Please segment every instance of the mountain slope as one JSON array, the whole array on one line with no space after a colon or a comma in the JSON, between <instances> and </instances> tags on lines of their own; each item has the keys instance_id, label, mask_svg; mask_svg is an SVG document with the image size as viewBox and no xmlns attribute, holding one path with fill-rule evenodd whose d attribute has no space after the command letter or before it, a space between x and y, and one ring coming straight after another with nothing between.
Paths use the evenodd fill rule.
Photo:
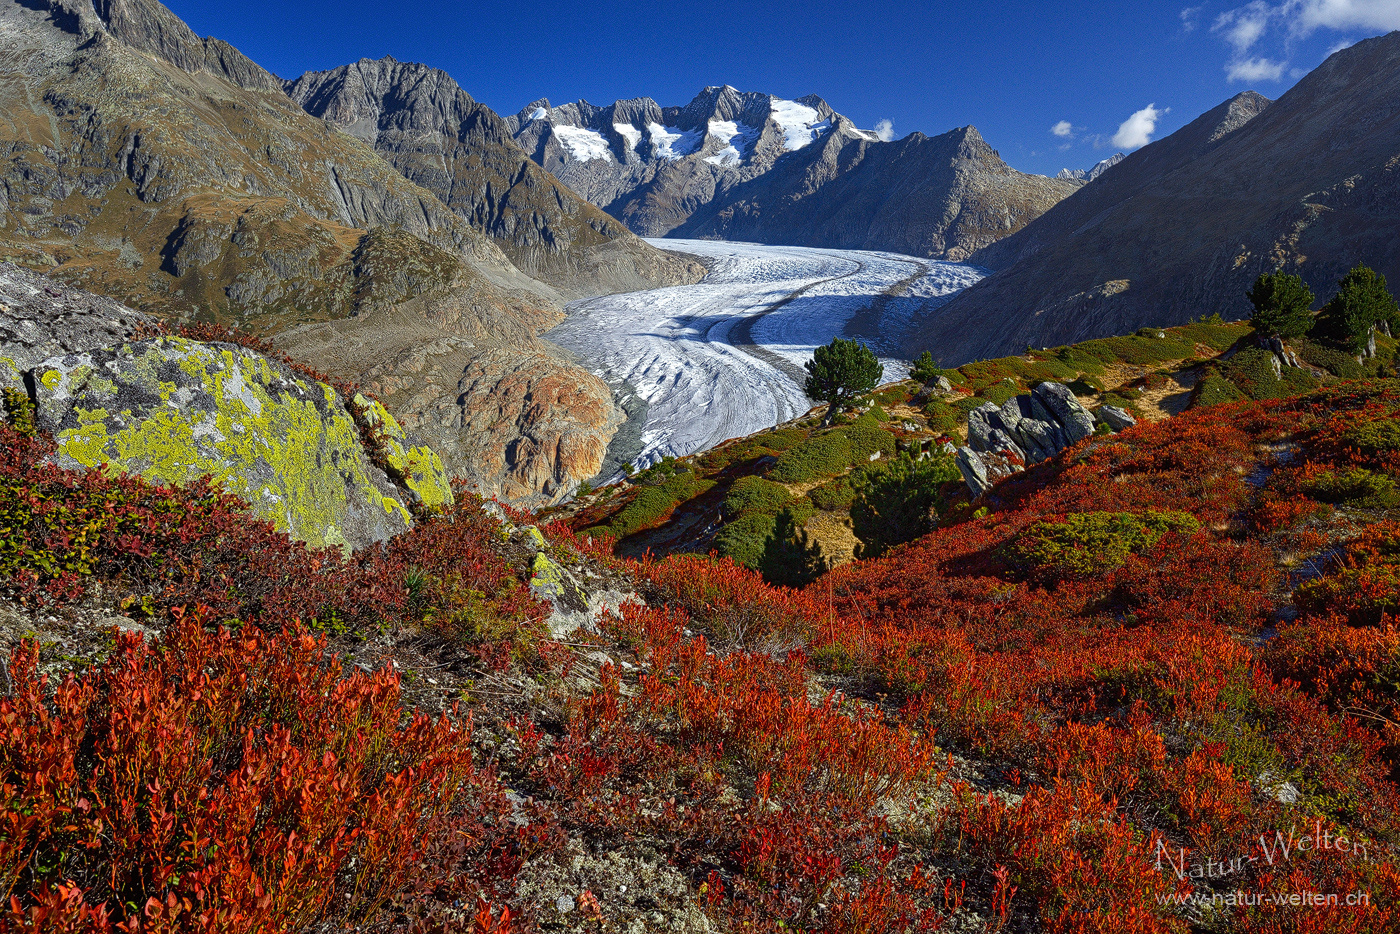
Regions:
<instances>
[{"instance_id":1,"label":"mountain slope","mask_svg":"<svg viewBox=\"0 0 1400 934\"><path fill-rule=\"evenodd\" d=\"M1001 270L946 304L906 345L910 352L927 349L948 363L1153 326L1179 323L1205 312L1239 319L1250 312L1245 293L1258 274L1279 268L1300 274L1321 300L1332 294L1338 277L1357 262L1370 265L1393 280L1400 275L1400 175L1400 33L1393 33L1338 51L1272 105L1253 93L1237 96L1176 133L1139 151L1015 236L976 253L972 261Z\"/></svg>"},{"instance_id":2,"label":"mountain slope","mask_svg":"<svg viewBox=\"0 0 1400 934\"><path fill-rule=\"evenodd\" d=\"M884 143L872 132L861 130L815 95L792 101L726 87L706 88L686 107L662 107L650 98L635 98L600 108L583 101L554 108L541 99L506 120L524 150L573 189L645 236L719 237L808 246L868 247L955 259L1022 226L1082 183L1013 173L970 127L930 140L919 133L895 143Z\"/></svg>"},{"instance_id":3,"label":"mountain slope","mask_svg":"<svg viewBox=\"0 0 1400 934\"><path fill-rule=\"evenodd\" d=\"M287 93L309 112L370 145L409 179L437 195L442 202L492 238L519 268L573 296L633 290L696 280L703 272L697 267L647 245L616 220L574 194L529 159L512 138L507 125L489 108L476 102L447 73L419 64L404 64L387 57L378 61L366 59L329 71L307 73L286 85Z\"/></svg>"},{"instance_id":4,"label":"mountain slope","mask_svg":"<svg viewBox=\"0 0 1400 934\"><path fill-rule=\"evenodd\" d=\"M427 190L409 180L364 143L309 115L286 95L276 80L218 40L199 40L165 8L149 0L22 0L0 2L0 256L165 319L235 325L307 350L305 361L337 378L362 379L370 372L419 387L447 386L457 404L442 411L412 394L395 400L420 434L450 452L476 408L495 412L488 450L472 448L447 465L491 493L547 502L594 473L616 419L609 391L592 374L567 362L535 335L562 318L558 293L519 271L493 242ZM527 363L533 377L571 386L589 415L579 421L513 391L504 378ZM425 359L402 356L406 347L452 341L453 354ZM456 389L472 365L486 370L474 395ZM580 428L587 441L556 457L556 448ZM376 334L365 323L389 319L394 328ZM318 329L311 344L300 332Z\"/></svg>"},{"instance_id":5,"label":"mountain slope","mask_svg":"<svg viewBox=\"0 0 1400 934\"><path fill-rule=\"evenodd\" d=\"M875 249L960 261L977 249L1019 229L1081 186L1081 181L1026 175L1009 168L970 125L933 138L915 133L891 144L861 136L833 134L817 145L779 160L765 175L738 186L704 207L673 232L677 235L855 249Z\"/></svg>"},{"instance_id":6,"label":"mountain slope","mask_svg":"<svg viewBox=\"0 0 1400 934\"><path fill-rule=\"evenodd\" d=\"M1119 160L1118 164L1105 167L1092 186L1086 185L1072 197L1065 199L1024 230L976 252L976 262L993 269L1002 269L1053 244L1062 242L1089 224L1102 213L1158 185L1162 179L1219 146L1232 133L1263 112L1272 102L1255 92L1246 91L1212 109L1172 134Z\"/></svg>"}]
</instances>

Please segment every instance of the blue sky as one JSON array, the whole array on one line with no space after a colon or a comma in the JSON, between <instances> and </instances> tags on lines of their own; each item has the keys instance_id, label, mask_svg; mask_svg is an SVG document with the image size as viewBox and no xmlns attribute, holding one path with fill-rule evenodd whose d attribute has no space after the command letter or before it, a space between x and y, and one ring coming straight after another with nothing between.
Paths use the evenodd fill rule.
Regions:
<instances>
[{"instance_id":1,"label":"blue sky","mask_svg":"<svg viewBox=\"0 0 1400 934\"><path fill-rule=\"evenodd\" d=\"M379 0L171 0L171 8L202 35L218 35L283 77L385 54L446 69L472 96L505 114L543 96L557 104L581 98L600 104L624 97L651 96L664 105L687 103L703 85L726 84L792 98L814 92L865 128L890 119L896 138L917 130L932 135L970 123L1019 170L1052 174L1062 167L1081 167L1172 131L1234 94L1251 88L1275 99L1338 46L1400 27L1400 0L1299 0L1181 3L1081 0L1042 2L740 2L734 0L492 3L475 5L427 0L389 4Z\"/></svg>"}]
</instances>

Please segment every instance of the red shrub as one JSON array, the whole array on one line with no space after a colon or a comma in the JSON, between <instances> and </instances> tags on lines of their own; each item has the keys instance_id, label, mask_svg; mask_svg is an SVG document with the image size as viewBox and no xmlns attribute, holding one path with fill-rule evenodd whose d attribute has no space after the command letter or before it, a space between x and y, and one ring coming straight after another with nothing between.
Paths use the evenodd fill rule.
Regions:
<instances>
[{"instance_id":1,"label":"red shrub","mask_svg":"<svg viewBox=\"0 0 1400 934\"><path fill-rule=\"evenodd\" d=\"M459 858L512 846L501 825L510 808L492 775L471 766L470 729L418 715L401 724L396 676L389 671L345 677L325 655L323 643L299 633L267 637L257 630L208 632L202 612L173 624L157 648L124 634L110 660L78 679L69 678L45 700L46 680L35 677L35 647L27 645L13 656L14 697L0 699L0 786L5 798L0 874L12 901L5 925L22 929L79 930L88 906L101 905L133 929L172 931L291 931L327 917L364 920L405 894L443 887L462 893Z\"/></svg>"}]
</instances>

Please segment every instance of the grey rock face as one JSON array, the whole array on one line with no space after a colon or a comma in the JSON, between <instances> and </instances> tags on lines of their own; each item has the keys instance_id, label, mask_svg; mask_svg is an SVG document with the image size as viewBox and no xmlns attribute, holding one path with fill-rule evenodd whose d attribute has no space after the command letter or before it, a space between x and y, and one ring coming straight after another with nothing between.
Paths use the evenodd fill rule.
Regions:
<instances>
[{"instance_id":1,"label":"grey rock face","mask_svg":"<svg viewBox=\"0 0 1400 934\"><path fill-rule=\"evenodd\" d=\"M1031 418L1026 418L1018 423L1016 433L1026 452L1026 460L1028 464L1035 464L1053 457L1066 446L1063 431L1054 422Z\"/></svg>"},{"instance_id":2,"label":"grey rock face","mask_svg":"<svg viewBox=\"0 0 1400 934\"><path fill-rule=\"evenodd\" d=\"M705 89L686 107L663 107L645 97L598 107L583 101L554 108L541 99L507 120L521 147L566 184L643 235L717 238L828 247L885 249L955 260L1017 229L1080 186L1081 181L1028 176L1011 170L970 126L931 139L917 133L891 144L857 127L815 95L790 101L726 87Z\"/></svg>"},{"instance_id":3,"label":"grey rock face","mask_svg":"<svg viewBox=\"0 0 1400 934\"><path fill-rule=\"evenodd\" d=\"M1077 400L1072 391L1062 384L1051 382L1044 382L1034 388L1032 395L1043 404L1064 432L1067 444L1073 444L1093 434L1094 428L1094 419L1091 413Z\"/></svg>"},{"instance_id":4,"label":"grey rock face","mask_svg":"<svg viewBox=\"0 0 1400 934\"><path fill-rule=\"evenodd\" d=\"M1099 420L1107 424L1112 431L1117 432L1133 427L1137 424L1136 419L1128 412L1120 407L1109 405L1102 405L1094 413Z\"/></svg>"},{"instance_id":5,"label":"grey rock face","mask_svg":"<svg viewBox=\"0 0 1400 934\"><path fill-rule=\"evenodd\" d=\"M8 263L0 263L0 349L0 384L24 392L23 375L46 359L113 346L127 339L142 325L155 325L154 320L111 299L71 288Z\"/></svg>"},{"instance_id":6,"label":"grey rock face","mask_svg":"<svg viewBox=\"0 0 1400 934\"><path fill-rule=\"evenodd\" d=\"M697 281L704 269L643 243L621 223L575 194L532 161L513 139L506 123L493 110L475 101L444 71L387 57L377 61L367 59L329 71L309 72L285 85L289 96L308 111L369 145L409 179L434 193L441 201L493 239L518 267L574 297Z\"/></svg>"},{"instance_id":7,"label":"grey rock face","mask_svg":"<svg viewBox=\"0 0 1400 934\"><path fill-rule=\"evenodd\" d=\"M1039 384L1030 394L1017 395L1000 406L988 402L968 414L968 445L957 451L957 463L975 498L982 495L1005 476L1054 457L1067 447L1093 434L1096 416L1088 411L1067 387L1059 383L1048 382ZM1111 406L1102 406L1097 413L1115 431L1136 424L1130 413Z\"/></svg>"},{"instance_id":8,"label":"grey rock face","mask_svg":"<svg viewBox=\"0 0 1400 934\"><path fill-rule=\"evenodd\" d=\"M957 448L956 463L975 499L981 497L1000 481L1025 469L1022 465L1003 454L992 452L977 452L969 447Z\"/></svg>"},{"instance_id":9,"label":"grey rock face","mask_svg":"<svg viewBox=\"0 0 1400 934\"><path fill-rule=\"evenodd\" d=\"M1284 343L1281 339L1275 337L1268 340L1267 347L1274 355L1280 367L1285 366L1296 368L1300 366L1295 355Z\"/></svg>"}]
</instances>

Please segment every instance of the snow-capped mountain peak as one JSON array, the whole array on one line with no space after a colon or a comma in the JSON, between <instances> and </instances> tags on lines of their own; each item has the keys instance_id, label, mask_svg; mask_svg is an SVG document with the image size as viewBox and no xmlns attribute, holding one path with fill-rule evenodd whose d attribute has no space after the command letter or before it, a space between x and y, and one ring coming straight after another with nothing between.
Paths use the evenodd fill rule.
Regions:
<instances>
[{"instance_id":1,"label":"snow-capped mountain peak","mask_svg":"<svg viewBox=\"0 0 1400 934\"><path fill-rule=\"evenodd\" d=\"M1110 168L1122 161L1126 157L1125 153L1119 152L1097 163L1089 169L1070 169L1066 168L1057 173L1056 178L1063 179L1076 179L1088 182L1094 180Z\"/></svg>"}]
</instances>

